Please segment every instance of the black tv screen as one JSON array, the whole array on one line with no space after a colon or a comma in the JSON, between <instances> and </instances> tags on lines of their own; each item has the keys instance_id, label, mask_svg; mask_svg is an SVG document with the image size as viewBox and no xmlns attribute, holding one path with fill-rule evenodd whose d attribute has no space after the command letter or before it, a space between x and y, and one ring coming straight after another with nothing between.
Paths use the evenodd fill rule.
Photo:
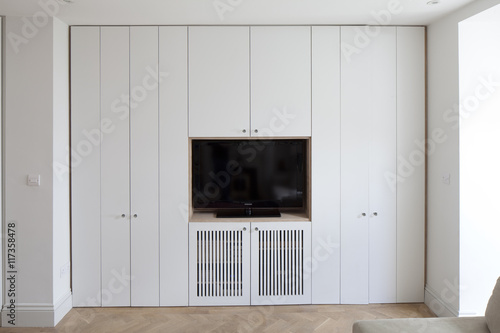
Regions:
<instances>
[{"instance_id":1,"label":"black tv screen","mask_svg":"<svg viewBox=\"0 0 500 333\"><path fill-rule=\"evenodd\" d=\"M281 140L192 140L192 196L193 208L198 209L206 208L215 209L260 208L297 208L304 207L306 179L306 147L307 141L302 139L285 139Z\"/></svg>"}]
</instances>

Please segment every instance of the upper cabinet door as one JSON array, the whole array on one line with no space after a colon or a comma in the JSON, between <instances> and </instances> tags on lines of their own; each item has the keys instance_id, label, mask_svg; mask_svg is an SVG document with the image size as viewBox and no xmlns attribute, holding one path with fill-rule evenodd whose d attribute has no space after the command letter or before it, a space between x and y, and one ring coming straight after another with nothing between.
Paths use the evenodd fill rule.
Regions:
<instances>
[{"instance_id":1,"label":"upper cabinet door","mask_svg":"<svg viewBox=\"0 0 500 333\"><path fill-rule=\"evenodd\" d=\"M251 118L252 136L267 136L271 137L290 136L311 136L311 27L291 26L289 27L251 27Z\"/></svg>"},{"instance_id":2,"label":"upper cabinet door","mask_svg":"<svg viewBox=\"0 0 500 333\"><path fill-rule=\"evenodd\" d=\"M249 27L189 27L189 137L242 137L249 136L249 109L250 105L249 74Z\"/></svg>"}]
</instances>

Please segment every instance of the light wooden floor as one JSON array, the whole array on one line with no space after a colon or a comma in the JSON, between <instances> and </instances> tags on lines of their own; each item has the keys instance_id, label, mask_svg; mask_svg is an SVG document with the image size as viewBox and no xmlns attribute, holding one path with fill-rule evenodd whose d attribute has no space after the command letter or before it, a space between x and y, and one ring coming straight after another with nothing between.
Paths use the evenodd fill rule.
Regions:
<instances>
[{"instance_id":1,"label":"light wooden floor","mask_svg":"<svg viewBox=\"0 0 500 333\"><path fill-rule=\"evenodd\" d=\"M0 332L43 333L47 332L68 333L85 333L138 332L142 333L157 332L180 332L184 333L217 332L245 333L249 332L278 333L292 332L301 333L311 332L324 333L351 333L353 322L357 320L370 319L417 317L430 317L434 316L424 304L403 304L391 305L333 305L242 307L199 307L177 308L75 308L54 328L0 328Z\"/></svg>"}]
</instances>

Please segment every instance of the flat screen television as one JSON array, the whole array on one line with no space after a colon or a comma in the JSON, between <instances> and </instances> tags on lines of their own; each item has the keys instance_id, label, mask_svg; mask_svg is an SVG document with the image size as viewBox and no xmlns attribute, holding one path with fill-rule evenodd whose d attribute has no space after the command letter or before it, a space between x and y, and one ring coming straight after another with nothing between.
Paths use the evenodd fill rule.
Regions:
<instances>
[{"instance_id":1,"label":"flat screen television","mask_svg":"<svg viewBox=\"0 0 500 333\"><path fill-rule=\"evenodd\" d=\"M274 140L192 140L192 203L195 210L211 209L217 212L217 217L263 216L268 217L280 216L280 209L303 209L305 204L306 180L307 140L301 139L279 139Z\"/></svg>"}]
</instances>

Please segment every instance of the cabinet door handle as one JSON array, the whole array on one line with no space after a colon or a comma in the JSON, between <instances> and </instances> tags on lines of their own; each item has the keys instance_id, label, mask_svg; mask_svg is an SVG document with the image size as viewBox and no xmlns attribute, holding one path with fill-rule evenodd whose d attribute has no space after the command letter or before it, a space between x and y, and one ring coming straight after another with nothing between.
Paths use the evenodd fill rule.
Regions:
<instances>
[{"instance_id":1,"label":"cabinet door handle","mask_svg":"<svg viewBox=\"0 0 500 333\"><path fill-rule=\"evenodd\" d=\"M258 133L258 129L255 129L254 132L257 133Z\"/></svg>"},{"instance_id":2,"label":"cabinet door handle","mask_svg":"<svg viewBox=\"0 0 500 333\"><path fill-rule=\"evenodd\" d=\"M243 231L246 231L248 229L245 227L243 227Z\"/></svg>"},{"instance_id":3,"label":"cabinet door handle","mask_svg":"<svg viewBox=\"0 0 500 333\"><path fill-rule=\"evenodd\" d=\"M126 216L126 214L121 214L121 218L125 218Z\"/></svg>"},{"instance_id":4,"label":"cabinet door handle","mask_svg":"<svg viewBox=\"0 0 500 333\"><path fill-rule=\"evenodd\" d=\"M374 211L373 216L378 216L378 214L379 213L375 212Z\"/></svg>"},{"instance_id":5,"label":"cabinet door handle","mask_svg":"<svg viewBox=\"0 0 500 333\"><path fill-rule=\"evenodd\" d=\"M258 231L259 230L258 227L255 227L255 231Z\"/></svg>"},{"instance_id":6,"label":"cabinet door handle","mask_svg":"<svg viewBox=\"0 0 500 333\"><path fill-rule=\"evenodd\" d=\"M360 214L364 217L365 215L366 217L366 213L365 213Z\"/></svg>"},{"instance_id":7,"label":"cabinet door handle","mask_svg":"<svg viewBox=\"0 0 500 333\"><path fill-rule=\"evenodd\" d=\"M244 129L243 128L242 133L246 133L246 129Z\"/></svg>"},{"instance_id":8,"label":"cabinet door handle","mask_svg":"<svg viewBox=\"0 0 500 333\"><path fill-rule=\"evenodd\" d=\"M136 214L134 214L133 217L136 218L139 216Z\"/></svg>"}]
</instances>

